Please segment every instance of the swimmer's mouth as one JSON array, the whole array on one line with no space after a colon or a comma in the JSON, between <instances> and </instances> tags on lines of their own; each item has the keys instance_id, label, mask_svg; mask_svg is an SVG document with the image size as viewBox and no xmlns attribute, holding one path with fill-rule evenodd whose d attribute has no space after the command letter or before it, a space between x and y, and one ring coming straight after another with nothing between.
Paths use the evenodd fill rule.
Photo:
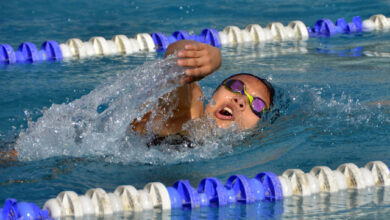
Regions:
<instances>
[{"instance_id":1,"label":"swimmer's mouth","mask_svg":"<svg viewBox=\"0 0 390 220\"><path fill-rule=\"evenodd\" d=\"M226 120L232 120L233 118L233 109L231 107L227 106L224 107L215 112L215 116L219 119Z\"/></svg>"}]
</instances>

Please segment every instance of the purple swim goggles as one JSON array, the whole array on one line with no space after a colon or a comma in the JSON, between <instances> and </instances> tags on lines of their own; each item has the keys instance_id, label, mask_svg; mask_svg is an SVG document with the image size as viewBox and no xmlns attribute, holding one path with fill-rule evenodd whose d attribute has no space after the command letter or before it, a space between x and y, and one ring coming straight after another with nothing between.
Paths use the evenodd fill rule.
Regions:
<instances>
[{"instance_id":1,"label":"purple swim goggles","mask_svg":"<svg viewBox=\"0 0 390 220\"><path fill-rule=\"evenodd\" d=\"M266 106L264 101L260 98L251 96L246 90L245 88L245 84L241 81L236 79L232 79L225 81L223 84L228 90L234 93L244 95L248 97L251 109L258 117L261 117L261 114L267 110L268 110Z\"/></svg>"}]
</instances>

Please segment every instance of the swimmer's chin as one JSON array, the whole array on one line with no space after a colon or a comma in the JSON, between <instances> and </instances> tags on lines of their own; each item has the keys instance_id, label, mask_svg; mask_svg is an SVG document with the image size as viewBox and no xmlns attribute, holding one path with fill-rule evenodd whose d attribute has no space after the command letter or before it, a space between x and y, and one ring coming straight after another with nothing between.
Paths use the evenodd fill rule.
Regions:
<instances>
[{"instance_id":1,"label":"swimmer's chin","mask_svg":"<svg viewBox=\"0 0 390 220\"><path fill-rule=\"evenodd\" d=\"M241 129L239 125L233 120L226 120L220 119L214 115L212 114L207 114L206 117L211 121L212 121L215 128L226 129L236 129L243 130L245 129Z\"/></svg>"}]
</instances>

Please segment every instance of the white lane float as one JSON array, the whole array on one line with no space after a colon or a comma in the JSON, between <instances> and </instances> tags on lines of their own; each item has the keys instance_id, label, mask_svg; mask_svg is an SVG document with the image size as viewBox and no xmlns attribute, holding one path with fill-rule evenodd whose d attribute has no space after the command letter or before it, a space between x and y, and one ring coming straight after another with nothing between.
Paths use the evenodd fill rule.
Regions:
<instances>
[{"instance_id":1,"label":"white lane float","mask_svg":"<svg viewBox=\"0 0 390 220\"><path fill-rule=\"evenodd\" d=\"M390 174L389 169L386 164L385 164L381 161L373 161L368 163L364 166L369 170L370 170L374 179L375 186L376 185L381 186L381 185L385 186L389 186L390 184Z\"/></svg>"},{"instance_id":2,"label":"white lane float","mask_svg":"<svg viewBox=\"0 0 390 220\"><path fill-rule=\"evenodd\" d=\"M360 172L362 176L362 178L366 187L370 187L375 185L375 181L373 176L371 172L366 168L364 167L359 168L360 170Z\"/></svg>"},{"instance_id":3,"label":"white lane float","mask_svg":"<svg viewBox=\"0 0 390 220\"><path fill-rule=\"evenodd\" d=\"M367 19L362 22L363 30L366 31L382 30L389 29L390 27L390 19L385 16L382 14L376 14L378 15L373 15L368 19Z\"/></svg>"},{"instance_id":4,"label":"white lane float","mask_svg":"<svg viewBox=\"0 0 390 220\"><path fill-rule=\"evenodd\" d=\"M365 185L365 181L364 181L361 173L360 170L355 164L351 163L346 163L341 165L336 169L338 170L344 175L347 181L348 188L352 188L361 189L366 187Z\"/></svg>"},{"instance_id":5,"label":"white lane float","mask_svg":"<svg viewBox=\"0 0 390 220\"><path fill-rule=\"evenodd\" d=\"M162 183L157 182L153 182L146 185L145 184L144 190L148 192L151 196L153 203L154 208L165 210L170 210L171 208L171 204L169 194L166 188Z\"/></svg>"},{"instance_id":6,"label":"white lane float","mask_svg":"<svg viewBox=\"0 0 390 220\"><path fill-rule=\"evenodd\" d=\"M346 190L348 187L347 181L344 175L338 170L334 170L332 171L336 181L337 182L338 190Z\"/></svg>"},{"instance_id":7,"label":"white lane float","mask_svg":"<svg viewBox=\"0 0 390 220\"><path fill-rule=\"evenodd\" d=\"M43 207L43 210L48 210L49 214L52 218L61 218L63 213L65 213L65 212L56 198L53 198L46 201Z\"/></svg>"},{"instance_id":8,"label":"white lane float","mask_svg":"<svg viewBox=\"0 0 390 220\"><path fill-rule=\"evenodd\" d=\"M267 25L267 28L270 30L274 40L277 41L284 41L289 39L289 36L284 27L282 23L278 22L272 22Z\"/></svg>"},{"instance_id":9,"label":"white lane float","mask_svg":"<svg viewBox=\"0 0 390 220\"><path fill-rule=\"evenodd\" d=\"M291 183L293 192L294 195L307 196L311 194L309 182L305 174L302 170L298 169L288 169L281 175L289 179Z\"/></svg>"},{"instance_id":10,"label":"white lane float","mask_svg":"<svg viewBox=\"0 0 390 220\"><path fill-rule=\"evenodd\" d=\"M91 189L87 191L85 195L89 198L90 198L95 209L95 215L97 216L112 215L113 213L110 197L108 195L103 189L99 188L94 188L96 189Z\"/></svg>"},{"instance_id":11,"label":"white lane float","mask_svg":"<svg viewBox=\"0 0 390 220\"><path fill-rule=\"evenodd\" d=\"M218 36L219 42L222 44L220 45L225 45L229 43L227 34L223 31L219 31L221 32L218 32Z\"/></svg>"},{"instance_id":12,"label":"white lane float","mask_svg":"<svg viewBox=\"0 0 390 220\"><path fill-rule=\"evenodd\" d=\"M138 41L134 39L129 39L127 36L123 35L115 35L112 40L115 43L119 53L127 54L131 54L140 50L140 47Z\"/></svg>"},{"instance_id":13,"label":"white lane float","mask_svg":"<svg viewBox=\"0 0 390 220\"><path fill-rule=\"evenodd\" d=\"M382 14L377 14L379 15L374 15L369 18L369 20L370 20L375 24L376 30L381 30L390 28L390 24L387 18Z\"/></svg>"},{"instance_id":14,"label":"white lane float","mask_svg":"<svg viewBox=\"0 0 390 220\"><path fill-rule=\"evenodd\" d=\"M79 197L79 201L80 201L83 212L83 216L95 216L95 210L94 205L89 197L88 197L84 195L80 195Z\"/></svg>"},{"instance_id":15,"label":"white lane float","mask_svg":"<svg viewBox=\"0 0 390 220\"><path fill-rule=\"evenodd\" d=\"M239 28L236 26L228 26L222 31L226 34L228 43L235 44L239 44L244 42L244 41L240 28Z\"/></svg>"},{"instance_id":16,"label":"white lane float","mask_svg":"<svg viewBox=\"0 0 390 220\"><path fill-rule=\"evenodd\" d=\"M339 190L337 182L333 172L329 167L323 166L315 166L310 172L310 174L314 175L318 179L320 187L320 190L323 192L336 192Z\"/></svg>"},{"instance_id":17,"label":"white lane float","mask_svg":"<svg viewBox=\"0 0 390 220\"><path fill-rule=\"evenodd\" d=\"M294 33L294 39L301 40L307 40L309 38L309 34L306 25L301 21L297 20L295 21L291 21L288 25L288 27L290 27Z\"/></svg>"},{"instance_id":18,"label":"white lane float","mask_svg":"<svg viewBox=\"0 0 390 220\"><path fill-rule=\"evenodd\" d=\"M109 193L107 194L108 196L111 204L112 212L115 213L122 213L124 212L124 208L121 197L118 195L113 193Z\"/></svg>"},{"instance_id":19,"label":"white lane float","mask_svg":"<svg viewBox=\"0 0 390 220\"><path fill-rule=\"evenodd\" d=\"M287 177L283 176L278 176L279 180L281 184L283 193L283 197L289 197L293 195L293 190L291 182Z\"/></svg>"},{"instance_id":20,"label":"white lane float","mask_svg":"<svg viewBox=\"0 0 390 220\"><path fill-rule=\"evenodd\" d=\"M139 194L135 187L134 187L130 185L121 185L123 186L119 186L115 189L114 194L119 195L122 200L122 201L124 208L125 211L131 211L138 212L143 211L142 203L141 205L138 198L139 195L137 194Z\"/></svg>"},{"instance_id":21,"label":"white lane float","mask_svg":"<svg viewBox=\"0 0 390 220\"><path fill-rule=\"evenodd\" d=\"M86 57L93 56L97 55L96 54L93 44L91 42L87 41L88 42L83 42L83 45L85 49L86 53Z\"/></svg>"},{"instance_id":22,"label":"white lane float","mask_svg":"<svg viewBox=\"0 0 390 220\"><path fill-rule=\"evenodd\" d=\"M313 175L309 173L306 173L305 176L307 180L310 190L311 194L316 194L320 192L320 184L317 178Z\"/></svg>"},{"instance_id":23,"label":"white lane float","mask_svg":"<svg viewBox=\"0 0 390 220\"><path fill-rule=\"evenodd\" d=\"M87 56L87 52L82 41L80 39L76 38L71 38L73 39L69 39L66 43L69 47L72 55L74 57L83 58Z\"/></svg>"},{"instance_id":24,"label":"white lane float","mask_svg":"<svg viewBox=\"0 0 390 220\"><path fill-rule=\"evenodd\" d=\"M68 58L72 57L72 53L68 45L64 43L63 43L59 45L63 56L63 58Z\"/></svg>"},{"instance_id":25,"label":"white lane float","mask_svg":"<svg viewBox=\"0 0 390 220\"><path fill-rule=\"evenodd\" d=\"M82 207L80 200L78 196L75 192L71 191L64 191L57 195L57 200L61 206L63 211L61 215L62 217L67 216L81 217L83 216L83 212Z\"/></svg>"},{"instance_id":26,"label":"white lane float","mask_svg":"<svg viewBox=\"0 0 390 220\"><path fill-rule=\"evenodd\" d=\"M95 51L96 55L111 55L112 53L112 51L110 47L105 39L105 38L99 36L97 37L93 37L88 41L92 44Z\"/></svg>"},{"instance_id":27,"label":"white lane float","mask_svg":"<svg viewBox=\"0 0 390 220\"><path fill-rule=\"evenodd\" d=\"M260 25L256 24L249 24L245 29L251 36L253 41L256 42L262 43L267 41L270 39L268 39L264 30Z\"/></svg>"},{"instance_id":28,"label":"white lane float","mask_svg":"<svg viewBox=\"0 0 390 220\"><path fill-rule=\"evenodd\" d=\"M153 210L154 206L153 203L153 199L151 195L145 190L138 190L138 198L137 198L139 203L144 211L149 210Z\"/></svg>"},{"instance_id":29,"label":"white lane float","mask_svg":"<svg viewBox=\"0 0 390 220\"><path fill-rule=\"evenodd\" d=\"M136 39L140 47L140 50L144 51L148 51L150 52L155 51L155 45L153 40L150 35L151 34L145 33L141 33L136 35Z\"/></svg>"}]
</instances>

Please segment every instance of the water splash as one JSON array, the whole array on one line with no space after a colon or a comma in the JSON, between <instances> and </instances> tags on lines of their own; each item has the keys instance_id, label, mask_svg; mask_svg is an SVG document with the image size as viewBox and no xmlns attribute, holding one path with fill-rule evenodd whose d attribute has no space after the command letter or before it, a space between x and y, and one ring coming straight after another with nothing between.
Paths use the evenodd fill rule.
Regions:
<instances>
[{"instance_id":1,"label":"water splash","mask_svg":"<svg viewBox=\"0 0 390 220\"><path fill-rule=\"evenodd\" d=\"M127 129L134 118L140 119L147 112L151 110L162 94L170 92L179 85L180 77L184 75L184 69L176 65L176 55L166 59L149 62L132 70L116 76L96 88L88 94L70 103L54 104L49 108L42 110L43 116L34 121L29 120L27 129L21 132L15 146L20 160L37 160L57 156L86 157L98 157L110 162L162 163L182 161L191 161L203 158L212 158L218 155L232 150L231 138L240 140L246 135L237 131L235 126L223 132L228 137L220 139L216 138L222 132L208 119L201 119L196 122L188 122L185 126L192 126L189 136L196 149L191 149L179 145L180 150L170 148L165 142L158 146L149 148L148 141L152 138L152 134L145 136L140 136Z\"/></svg>"}]
</instances>

